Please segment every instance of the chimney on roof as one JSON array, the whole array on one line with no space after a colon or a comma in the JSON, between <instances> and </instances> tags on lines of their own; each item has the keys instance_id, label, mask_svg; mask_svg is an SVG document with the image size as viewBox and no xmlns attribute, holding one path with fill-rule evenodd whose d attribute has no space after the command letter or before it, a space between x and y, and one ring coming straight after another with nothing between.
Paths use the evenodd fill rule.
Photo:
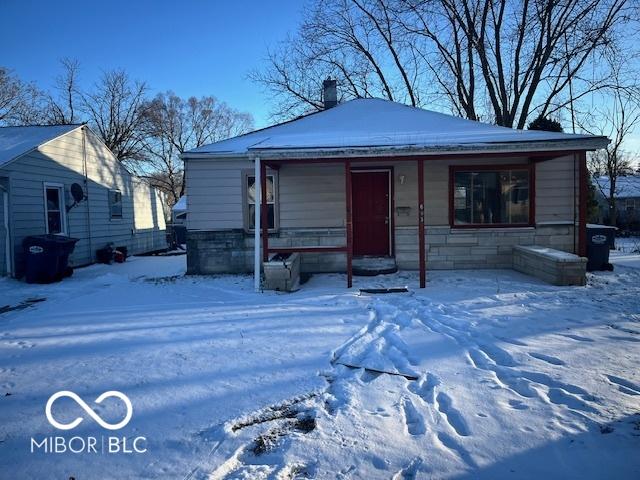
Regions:
<instances>
[{"instance_id":1,"label":"chimney on roof","mask_svg":"<svg viewBox=\"0 0 640 480\"><path fill-rule=\"evenodd\" d=\"M324 109L326 110L333 107L337 105L337 81L330 78L330 77L323 81L323 99Z\"/></svg>"}]
</instances>

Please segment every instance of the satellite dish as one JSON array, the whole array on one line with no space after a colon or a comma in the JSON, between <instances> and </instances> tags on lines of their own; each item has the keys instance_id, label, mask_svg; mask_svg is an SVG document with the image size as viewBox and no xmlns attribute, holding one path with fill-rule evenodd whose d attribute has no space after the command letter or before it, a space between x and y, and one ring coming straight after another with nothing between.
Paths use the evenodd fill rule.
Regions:
<instances>
[{"instance_id":1,"label":"satellite dish","mask_svg":"<svg viewBox=\"0 0 640 480\"><path fill-rule=\"evenodd\" d=\"M83 189L81 185L77 183L73 183L70 187L70 191L75 203L78 203L82 201L85 197Z\"/></svg>"}]
</instances>

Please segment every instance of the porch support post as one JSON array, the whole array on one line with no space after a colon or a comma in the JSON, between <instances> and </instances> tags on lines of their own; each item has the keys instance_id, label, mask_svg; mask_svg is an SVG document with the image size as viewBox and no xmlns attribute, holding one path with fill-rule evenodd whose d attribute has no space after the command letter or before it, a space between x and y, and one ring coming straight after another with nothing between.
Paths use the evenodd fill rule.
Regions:
<instances>
[{"instance_id":1,"label":"porch support post","mask_svg":"<svg viewBox=\"0 0 640 480\"><path fill-rule=\"evenodd\" d=\"M578 255L585 258L587 254L587 247L586 243L587 237L586 227L587 219L587 200L588 194L587 175L586 152L584 150L578 154L579 168L579 196L578 233Z\"/></svg>"},{"instance_id":2,"label":"porch support post","mask_svg":"<svg viewBox=\"0 0 640 480\"><path fill-rule=\"evenodd\" d=\"M353 246L353 234L352 211L352 195L351 162L348 160L345 161L345 182L346 204L346 226L347 256L347 284L348 288L352 288L352 268Z\"/></svg>"},{"instance_id":3,"label":"porch support post","mask_svg":"<svg viewBox=\"0 0 640 480\"><path fill-rule=\"evenodd\" d=\"M426 263L425 240L425 226L424 221L425 217L424 200L424 160L422 159L417 160L418 176L418 227L419 263L420 288L425 288L426 284Z\"/></svg>"},{"instance_id":4,"label":"porch support post","mask_svg":"<svg viewBox=\"0 0 640 480\"><path fill-rule=\"evenodd\" d=\"M262 257L263 261L267 261L269 253L268 239L268 218L267 195L267 185L266 164L261 161L261 177L260 175L261 183L260 194L261 210L260 208L261 216L262 249Z\"/></svg>"},{"instance_id":5,"label":"porch support post","mask_svg":"<svg viewBox=\"0 0 640 480\"><path fill-rule=\"evenodd\" d=\"M262 172L260 158L256 156L254 159L254 174L255 178L254 185L254 204L255 208L254 229L254 288L256 292L261 292L261 257L260 252L261 238L261 218L262 202L258 199L261 199L261 186L262 182L261 177Z\"/></svg>"}]
</instances>

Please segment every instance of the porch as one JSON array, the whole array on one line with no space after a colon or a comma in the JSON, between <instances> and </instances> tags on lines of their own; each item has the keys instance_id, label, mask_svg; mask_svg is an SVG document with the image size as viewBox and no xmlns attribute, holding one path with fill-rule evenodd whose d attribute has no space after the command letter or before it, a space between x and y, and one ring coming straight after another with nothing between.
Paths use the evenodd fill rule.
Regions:
<instances>
[{"instance_id":1,"label":"porch","mask_svg":"<svg viewBox=\"0 0 640 480\"><path fill-rule=\"evenodd\" d=\"M464 260L464 249L469 248L476 255L502 255L502 262L486 268L510 268L512 245L552 245L560 230L567 237L562 249L575 252L582 256L586 254L586 155L584 151L538 151L516 153L448 154L420 156L277 158L267 152L262 152L254 157L255 193L255 228L253 232L254 279L256 291L260 289L260 272L262 264L271 254L296 252L309 255L342 254L346 257L347 288L353 286L354 258L362 253L362 238L375 237L376 241L369 243L368 247L380 249L388 248L388 258L403 257L402 246L411 245L417 247L417 264L419 287L425 288L427 266L433 264L433 268L479 268L450 260L454 248ZM344 183L344 231L343 242L330 243L331 236L321 237L317 244L285 245L269 236L269 212L267 198L267 169L277 173L285 166L295 166L299 168L304 165L319 169L328 166L341 169ZM455 223L453 199L455 164L476 168L505 168L512 163L528 168L531 182L528 223L524 224L459 225ZM570 191L573 187L573 203L565 213L572 225L565 230L554 224L552 215L536 214L536 173L546 162L566 156L573 175L573 185L565 186ZM388 196L388 205L373 202L368 230L361 228L363 198L361 177L364 173L385 173L389 177L388 188L381 191ZM425 178L425 164L429 166L448 164L448 183L437 196L430 195L429 178ZM370 178L376 188L363 189L365 193L379 191L382 184L381 179ZM403 185L404 194L400 206L396 197L396 185ZM387 244L380 236L384 225L388 226ZM402 165L402 173L397 175L394 165ZM447 236L446 246L438 243L442 236ZM430 202L425 205L425 189L430 196ZM543 205L546 192L544 188L540 200ZM431 203L438 203L438 212ZM429 215L435 218L429 225ZM407 195L408 189L412 189L412 195ZM388 213L383 215L385 207Z\"/></svg>"}]
</instances>

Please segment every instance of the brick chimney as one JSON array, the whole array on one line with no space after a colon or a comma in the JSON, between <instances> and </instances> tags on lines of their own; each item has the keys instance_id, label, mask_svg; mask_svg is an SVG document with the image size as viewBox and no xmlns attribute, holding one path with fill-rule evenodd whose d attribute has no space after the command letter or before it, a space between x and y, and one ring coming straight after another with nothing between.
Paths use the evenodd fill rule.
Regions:
<instances>
[{"instance_id":1,"label":"brick chimney","mask_svg":"<svg viewBox=\"0 0 640 480\"><path fill-rule=\"evenodd\" d=\"M325 110L333 107L337 105L337 81L328 77L327 79L323 81L323 101Z\"/></svg>"}]
</instances>

